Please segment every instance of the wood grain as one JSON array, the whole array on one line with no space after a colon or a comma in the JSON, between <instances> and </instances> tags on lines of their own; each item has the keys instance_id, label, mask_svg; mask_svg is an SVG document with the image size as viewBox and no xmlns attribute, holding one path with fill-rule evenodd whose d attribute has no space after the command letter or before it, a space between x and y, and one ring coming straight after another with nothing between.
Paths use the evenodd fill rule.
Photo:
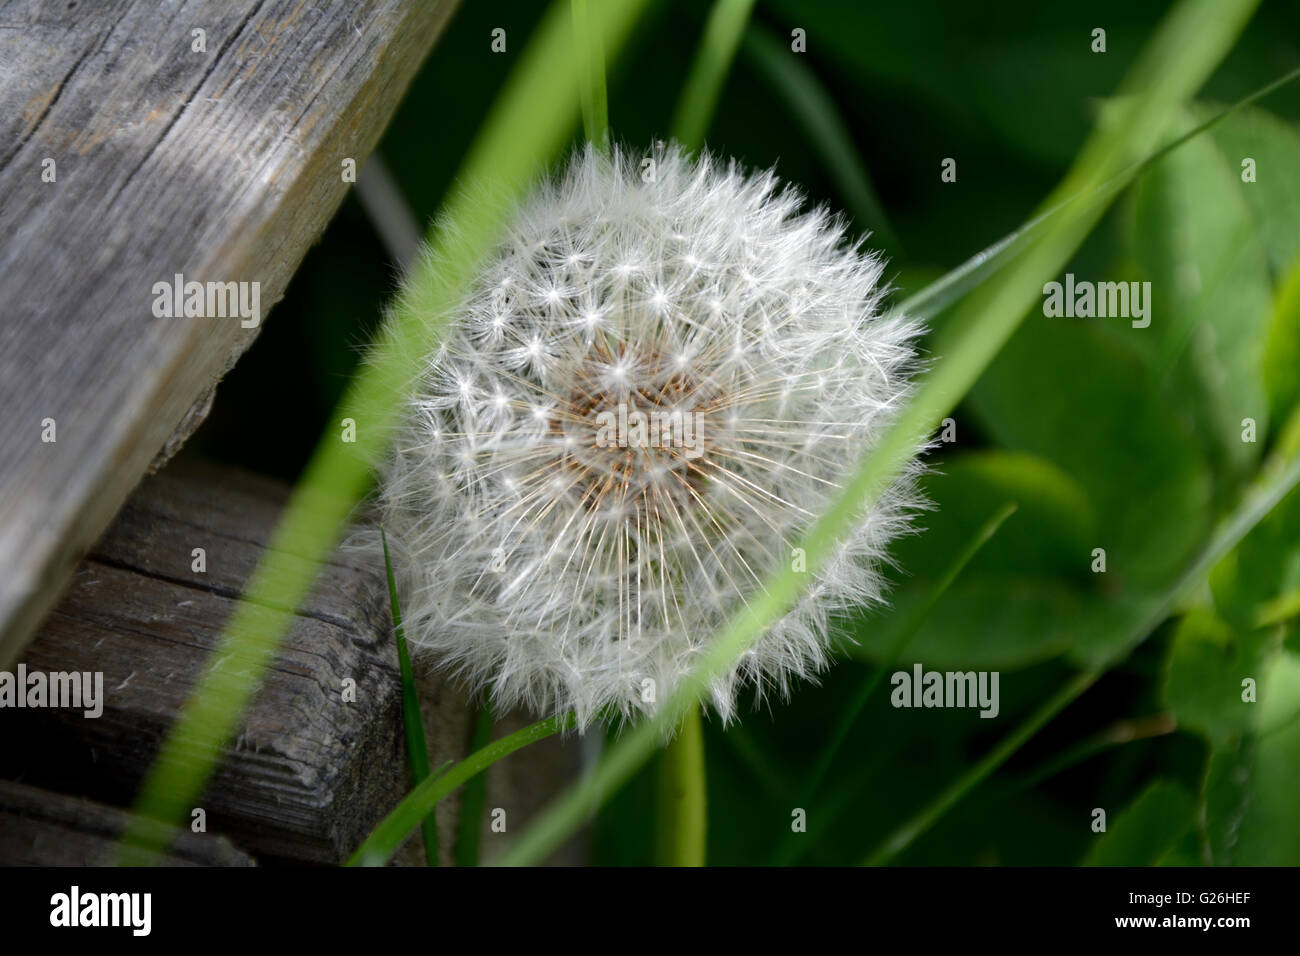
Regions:
<instances>
[{"instance_id":1,"label":"wood grain","mask_svg":"<svg viewBox=\"0 0 1300 956\"><path fill-rule=\"evenodd\" d=\"M258 332L234 318L156 318L152 285L181 273L187 281L258 282L262 321L349 188L340 175L345 156L362 164L455 5L455 0L359 0L353 4L300 0L73 0L0 2L0 319L0 667L9 666L58 597L76 561L101 533L158 454L200 420L211 389ZM41 441L45 419L55 421L55 442ZM204 29L205 52L194 51L195 29ZM41 179L53 159L55 182Z\"/></svg>"},{"instance_id":2,"label":"wood grain","mask_svg":"<svg viewBox=\"0 0 1300 956\"><path fill-rule=\"evenodd\" d=\"M9 781L0 781L0 862L7 866L94 866L112 864L116 851L116 842L125 827L127 815L119 809ZM234 848L224 837L186 831L176 837L169 855L160 862L168 866L251 866L251 857Z\"/></svg>"},{"instance_id":3,"label":"wood grain","mask_svg":"<svg viewBox=\"0 0 1300 956\"><path fill-rule=\"evenodd\" d=\"M79 709L0 710L0 776L123 808L130 805L141 779L215 645L287 496L286 486L238 471L188 463L182 457L141 485L110 530L79 567L66 597L47 620L22 660L30 672L103 672L103 716L87 719ZM347 551L325 564L311 598L300 608L279 652L199 806L206 811L208 832L223 835L261 861L336 863L343 859L411 787L402 725L398 670L381 554ZM434 673L422 676L423 708L433 767L462 756L468 731L465 695ZM444 859L449 860L458 803L454 798L439 807ZM205 570L195 570L195 548L204 549ZM355 695L346 695L346 681L355 681Z\"/></svg>"}]
</instances>

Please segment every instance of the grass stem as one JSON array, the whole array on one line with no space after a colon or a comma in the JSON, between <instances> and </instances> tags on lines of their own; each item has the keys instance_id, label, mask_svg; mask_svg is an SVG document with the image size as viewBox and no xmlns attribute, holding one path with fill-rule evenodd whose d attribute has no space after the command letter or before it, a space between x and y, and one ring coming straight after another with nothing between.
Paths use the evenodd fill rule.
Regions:
<instances>
[{"instance_id":1,"label":"grass stem","mask_svg":"<svg viewBox=\"0 0 1300 956\"><path fill-rule=\"evenodd\" d=\"M680 99L671 128L673 137L688 150L696 150L702 145L728 73L753 7L755 0L716 0L707 22L702 40Z\"/></svg>"},{"instance_id":2,"label":"grass stem","mask_svg":"<svg viewBox=\"0 0 1300 956\"><path fill-rule=\"evenodd\" d=\"M402 694L403 719L414 786L418 787L430 774L428 749L413 671L403 628L398 595L385 531L381 527L381 535L399 663ZM438 866L438 836L435 812L430 812L421 823L427 865Z\"/></svg>"},{"instance_id":3,"label":"grass stem","mask_svg":"<svg viewBox=\"0 0 1300 956\"><path fill-rule=\"evenodd\" d=\"M604 54L600 31L592 29L590 6L588 0L571 0L571 8L575 48L579 62L579 82L584 132L587 139L601 152L608 153L610 149L610 139Z\"/></svg>"}]
</instances>

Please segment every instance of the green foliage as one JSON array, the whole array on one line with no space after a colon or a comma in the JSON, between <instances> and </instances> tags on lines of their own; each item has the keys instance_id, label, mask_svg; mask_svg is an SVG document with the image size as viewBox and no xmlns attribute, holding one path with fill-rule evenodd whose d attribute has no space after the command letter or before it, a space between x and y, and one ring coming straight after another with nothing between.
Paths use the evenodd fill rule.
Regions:
<instances>
[{"instance_id":1,"label":"green foliage","mask_svg":"<svg viewBox=\"0 0 1300 956\"><path fill-rule=\"evenodd\" d=\"M1156 782L1141 793L1133 803L1108 823L1107 830L1099 836L1083 862L1087 866L1146 866L1158 864L1191 826L1194 807L1192 799L1182 787L1164 782Z\"/></svg>"},{"instance_id":2,"label":"green foliage","mask_svg":"<svg viewBox=\"0 0 1300 956\"><path fill-rule=\"evenodd\" d=\"M813 71L798 57L788 55L785 45L761 25L755 24L745 34L742 51L754 60L774 94L785 100L791 117L805 130L813 148L819 153L843 198L846 209L855 219L858 228L872 230L873 243L892 253L901 253L901 246L880 203L876 190L834 102Z\"/></svg>"},{"instance_id":3,"label":"green foliage","mask_svg":"<svg viewBox=\"0 0 1300 956\"><path fill-rule=\"evenodd\" d=\"M1231 865L1236 859L1241 821L1250 803L1255 783L1250 776L1254 761L1255 744L1253 736L1234 736L1219 742L1210 750L1199 800L1200 863L1218 866Z\"/></svg>"},{"instance_id":4,"label":"green foliage","mask_svg":"<svg viewBox=\"0 0 1300 956\"><path fill-rule=\"evenodd\" d=\"M1294 798L1285 795L1300 756L1300 736L1293 725L1300 712L1300 687L1295 678L1295 658L1282 650L1290 620L1261 620L1261 609L1276 605L1276 597L1293 593L1300 581L1300 492L1293 491L1212 571L1209 590L1216 609L1195 608L1182 619L1171 644L1163 696L1180 724L1204 734L1209 750L1199 803L1201 857L1208 864L1300 864L1300 832L1295 821Z\"/></svg>"},{"instance_id":5,"label":"green foliage","mask_svg":"<svg viewBox=\"0 0 1300 956\"><path fill-rule=\"evenodd\" d=\"M1232 175L1234 189L1238 190L1250 212L1254 228L1254 236L1266 251L1275 283L1280 280L1300 257L1300 181L1295 172L1300 166L1300 133L1293 123L1285 122L1263 109L1247 108L1226 119L1212 130L1211 139ZM1242 178L1245 159L1254 159L1253 182L1246 183ZM1198 120L1208 116L1213 107L1201 106L1193 113ZM1211 197L1199 197L1204 204Z\"/></svg>"},{"instance_id":6,"label":"green foliage","mask_svg":"<svg viewBox=\"0 0 1300 956\"><path fill-rule=\"evenodd\" d=\"M876 659L892 646L945 568L949 556L959 553L991 512L1009 501L1019 507L981 551L977 564L951 585L922 621L906 652L933 667L998 669L1023 666L1059 654L1075 642L1099 596L1088 571L1091 545L1096 541L1092 506L1081 488L1066 473L1042 459L1026 453L990 450L968 453L939 464L924 488L934 507L920 518L923 533L901 540L895 550L899 572L890 614L864 614L854 621L850 654Z\"/></svg>"},{"instance_id":7,"label":"green foliage","mask_svg":"<svg viewBox=\"0 0 1300 956\"><path fill-rule=\"evenodd\" d=\"M1276 289L1263 362L1263 381L1269 397L1271 414L1275 420L1281 420L1300 403L1300 376L1296 370L1300 368L1300 255Z\"/></svg>"},{"instance_id":8,"label":"green foliage","mask_svg":"<svg viewBox=\"0 0 1300 956\"><path fill-rule=\"evenodd\" d=\"M1275 657L1261 684L1259 729L1249 773L1250 797L1242 817L1235 863L1247 865L1300 865L1300 816L1296 810L1296 782L1300 777L1300 659L1288 652Z\"/></svg>"},{"instance_id":9,"label":"green foliage","mask_svg":"<svg viewBox=\"0 0 1300 956\"><path fill-rule=\"evenodd\" d=\"M1261 441L1242 442L1243 419L1254 419L1259 437L1268 434L1268 403L1260 376L1272 294L1265 251L1245 196L1252 186L1242 184L1237 169L1209 137L1199 137L1177 149L1143 177L1134 192L1136 210L1132 242L1142 278L1151 281L1153 320L1149 329L1133 330L1125 337L1143 357L1163 393L1185 410L1191 425L1223 480L1235 483L1246 476L1259 455Z\"/></svg>"},{"instance_id":10,"label":"green foliage","mask_svg":"<svg viewBox=\"0 0 1300 956\"><path fill-rule=\"evenodd\" d=\"M381 534L387 583L401 678L403 721L413 782L417 786L430 776L428 748L418 694L402 622L400 603L385 531L381 530ZM439 866L437 821L434 812L426 816L421 825L427 865Z\"/></svg>"},{"instance_id":11,"label":"green foliage","mask_svg":"<svg viewBox=\"0 0 1300 956\"><path fill-rule=\"evenodd\" d=\"M1000 444L1041 456L1068 474L1086 494L1096 521L1093 547L1105 548L1110 590L1156 587L1172 578L1206 534L1210 519L1210 473L1189 425L1161 398L1139 360L1102 336L1093 323L1105 321L1052 318L1032 314L972 392L969 406L984 429ZM1149 505L1154 499L1162 504L1158 510Z\"/></svg>"},{"instance_id":12,"label":"green foliage","mask_svg":"<svg viewBox=\"0 0 1300 956\"><path fill-rule=\"evenodd\" d=\"M755 0L714 0L684 91L671 127L673 138L689 149L697 149L703 145L721 91Z\"/></svg>"},{"instance_id":13,"label":"green foliage","mask_svg":"<svg viewBox=\"0 0 1300 956\"><path fill-rule=\"evenodd\" d=\"M1263 641L1253 634L1239 634L1212 611L1195 608L1185 616L1176 629L1170 650L1164 694L1166 704L1182 727L1204 731L1212 740L1239 737L1253 729L1255 714L1242 700L1242 680L1258 677L1264 654Z\"/></svg>"}]
</instances>

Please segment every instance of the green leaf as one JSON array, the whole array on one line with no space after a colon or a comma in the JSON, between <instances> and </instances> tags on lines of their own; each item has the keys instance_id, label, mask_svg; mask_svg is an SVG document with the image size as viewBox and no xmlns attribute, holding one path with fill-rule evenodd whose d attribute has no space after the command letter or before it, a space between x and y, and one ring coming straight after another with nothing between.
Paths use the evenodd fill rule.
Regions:
<instances>
[{"instance_id":1,"label":"green leaf","mask_svg":"<svg viewBox=\"0 0 1300 956\"><path fill-rule=\"evenodd\" d=\"M1235 484L1257 459L1267 430L1269 404L1259 375L1272 302L1267 257L1239 177L1210 134L1192 140L1160 161L1140 180L1135 188L1132 245L1136 259L1150 284L1150 327L1138 328L1110 319L1109 334L1120 336L1150 363L1153 375L1166 394L1186 404L1196 428L1218 469ZM1242 441L1243 419L1255 421L1256 442ZM1240 119L1240 112L1223 120L1215 130ZM1191 113L1180 117L1180 125L1193 125Z\"/></svg>"},{"instance_id":2,"label":"green leaf","mask_svg":"<svg viewBox=\"0 0 1300 956\"><path fill-rule=\"evenodd\" d=\"M1232 550L1278 503L1300 486L1300 460L1272 461L1247 491L1236 509L1220 523L1206 545L1162 594L1145 596L1135 601L1117 618L1109 630L1125 635L1120 639L1108 638L1104 651L1094 654L1088 668L1071 679L930 803L920 809L865 858L864 865L880 865L899 855L999 767L1025 743L1100 678L1117 661L1126 656L1168 617L1178 597L1199 586L1214 565Z\"/></svg>"},{"instance_id":3,"label":"green leaf","mask_svg":"<svg viewBox=\"0 0 1300 956\"><path fill-rule=\"evenodd\" d=\"M1300 493L1293 492L1284 499L1272 513L1244 539L1239 547L1214 567L1210 580L1211 591L1217 612L1239 632L1246 633L1285 623L1292 597L1300 587Z\"/></svg>"},{"instance_id":4,"label":"green leaf","mask_svg":"<svg viewBox=\"0 0 1300 956\"><path fill-rule=\"evenodd\" d=\"M1041 457L1018 451L991 450L966 453L936 466L937 473L929 477L923 486L935 509L920 519L925 528L922 535L901 540L895 554L909 575L924 576L940 572L947 566L948 555L957 552L981 527L995 506L1010 499L1021 507L980 552L979 569L1018 572L1035 569L1046 575L1086 576L1090 558L1087 549L1095 533L1095 516L1084 490L1066 473Z\"/></svg>"},{"instance_id":5,"label":"green leaf","mask_svg":"<svg viewBox=\"0 0 1300 956\"><path fill-rule=\"evenodd\" d=\"M580 66L580 95L585 136L598 150L609 152L610 138L604 56L602 41L599 32L594 29L587 0L571 0L571 13L574 36L574 46Z\"/></svg>"},{"instance_id":6,"label":"green leaf","mask_svg":"<svg viewBox=\"0 0 1300 956\"><path fill-rule=\"evenodd\" d=\"M1286 718L1286 693L1279 695L1271 683L1286 627L1271 619L1264 627L1260 619L1284 613L1300 579L1300 493L1293 491L1214 568L1210 580L1217 616L1203 610L1183 621L1172 645L1165 694L1182 723L1207 732L1212 742L1201 796L1200 829L1202 856L1207 865L1225 865L1243 862L1238 852L1243 821L1256 799L1254 788L1275 786L1268 767L1256 768L1260 759L1287 761L1286 742L1265 738L1266 755L1260 758L1257 732L1271 735ZM1242 702L1242 677L1255 679L1259 703ZM1256 838L1246 848L1246 856L1268 858L1269 848Z\"/></svg>"},{"instance_id":7,"label":"green leaf","mask_svg":"<svg viewBox=\"0 0 1300 956\"><path fill-rule=\"evenodd\" d=\"M868 613L855 622L848 651L858 657L882 660L911 622L945 572L951 555L961 552L998 507L1012 501L1020 507L981 550L973 565L939 597L908 644L907 653L935 667L1002 669L1020 667L1058 654L1071 645L1092 615L1086 606L1097 601L1089 566L1094 520L1086 495L1065 472L1038 457L1020 452L984 451L964 454L943 465L923 485L935 509L922 516L923 533L900 541L894 552L903 576L893 596L889 613Z\"/></svg>"},{"instance_id":8,"label":"green leaf","mask_svg":"<svg viewBox=\"0 0 1300 956\"><path fill-rule=\"evenodd\" d=\"M1089 129L1089 101L1112 90L1122 68L1114 53L1103 55L1092 52L1090 32L1073 29L1048 34L1033 27L1031 18L1024 18L1018 37L997 29L986 43L972 44L964 57L970 102L982 121L997 132L1011 149L1048 164L1066 163ZM1108 49L1137 49L1142 33L1131 24L1119 24L1106 17ZM1051 78L1050 82L1026 82L1027 77Z\"/></svg>"},{"instance_id":9,"label":"green leaf","mask_svg":"<svg viewBox=\"0 0 1300 956\"><path fill-rule=\"evenodd\" d=\"M954 584L923 621L907 651L909 657L941 669L1017 669L1061 654L1083 639L1090 622L1099 619L1103 612L1078 589L1058 581L1023 575L987 573ZM854 655L875 660L896 640L900 625L915 612L924 594L909 589L897 597L891 617L877 624L869 618L855 635L860 644Z\"/></svg>"},{"instance_id":10,"label":"green leaf","mask_svg":"<svg viewBox=\"0 0 1300 956\"><path fill-rule=\"evenodd\" d=\"M902 621L893 640L848 706L843 708L812 771L806 776L803 791L807 796L802 802L805 806L812 802L838 752L874 690L884 678L886 671L907 649L915 635L954 582L959 579L973 557L996 535L1008 518L1018 510L1018 504L1012 500L997 507L971 537L962 544L959 550L950 553L949 564L933 581L927 584L919 601L909 613L894 619Z\"/></svg>"},{"instance_id":11,"label":"green leaf","mask_svg":"<svg viewBox=\"0 0 1300 956\"><path fill-rule=\"evenodd\" d=\"M1250 774L1251 796L1242 821L1235 862L1240 865L1300 866L1300 816L1297 812L1296 784L1300 777L1300 658L1288 653L1276 655L1268 674L1260 682L1260 728Z\"/></svg>"},{"instance_id":12,"label":"green leaf","mask_svg":"<svg viewBox=\"0 0 1300 956\"><path fill-rule=\"evenodd\" d=\"M1296 127L1263 110L1247 108L1239 111L1217 124L1211 135L1232 174L1235 188L1245 200L1265 249L1274 276L1280 280L1300 257L1300 135ZM1254 182L1242 182L1242 161L1247 158L1255 159ZM1196 119L1208 118L1218 107L1198 105L1195 110Z\"/></svg>"},{"instance_id":13,"label":"green leaf","mask_svg":"<svg viewBox=\"0 0 1300 956\"><path fill-rule=\"evenodd\" d=\"M480 837L486 798L486 774L480 774L470 779L466 784L462 796L458 819L458 829L455 847L454 865L458 867L474 867L478 865ZM472 753L480 751L490 743L493 724L493 715L490 701L485 700L476 710L472 719L472 730L468 750Z\"/></svg>"},{"instance_id":14,"label":"green leaf","mask_svg":"<svg viewBox=\"0 0 1300 956\"><path fill-rule=\"evenodd\" d=\"M1162 781L1151 785L1128 807L1109 821L1107 830L1100 835L1083 861L1084 866L1148 866L1158 864L1192 826L1194 801L1182 786Z\"/></svg>"},{"instance_id":15,"label":"green leaf","mask_svg":"<svg viewBox=\"0 0 1300 956\"><path fill-rule=\"evenodd\" d=\"M1185 615L1179 624L1171 644L1163 691L1165 706L1173 712L1179 725L1203 731L1214 741L1243 735L1252 731L1256 715L1255 705L1242 701L1242 681L1247 678L1258 680L1266 648L1264 631L1237 632L1210 609L1196 608Z\"/></svg>"},{"instance_id":16,"label":"green leaf","mask_svg":"<svg viewBox=\"0 0 1300 956\"><path fill-rule=\"evenodd\" d=\"M1250 801L1250 786L1255 744L1253 736L1240 737L1233 736L1216 743L1211 749L1200 799L1199 823L1202 861L1207 865L1221 866L1234 864L1241 823Z\"/></svg>"},{"instance_id":17,"label":"green leaf","mask_svg":"<svg viewBox=\"0 0 1300 956\"><path fill-rule=\"evenodd\" d=\"M961 263L958 267L930 280L928 284L907 296L898 307L900 312L934 322L951 304L976 287L1013 258L1054 218L1080 197L1066 197L1059 206L1048 209ZM1169 140L1146 156L1135 166L1098 187L1099 191L1110 195L1126 186L1131 178L1151 167L1183 145L1242 109L1289 84L1300 75L1300 67L1276 79ZM1099 126L1121 124L1125 109L1131 108L1131 103L1124 103L1125 97L1115 96L1106 101L1100 111ZM921 284L914 278L917 267L904 267L897 282L901 290L910 290Z\"/></svg>"},{"instance_id":18,"label":"green leaf","mask_svg":"<svg viewBox=\"0 0 1300 956\"><path fill-rule=\"evenodd\" d=\"M1270 413L1276 421L1282 421L1300 405L1300 257L1298 257L1276 290L1262 365L1264 385L1269 397ZM1294 230L1300 234L1300 217L1293 222ZM1295 169L1300 170L1300 158Z\"/></svg>"},{"instance_id":19,"label":"green leaf","mask_svg":"<svg viewBox=\"0 0 1300 956\"><path fill-rule=\"evenodd\" d=\"M435 811L438 803L452 792L488 769L492 764L525 746L573 727L575 722L572 712L534 723L494 741L471 754L449 770L427 778L407 795L374 829L347 861L346 866L382 866L390 859L414 827Z\"/></svg>"},{"instance_id":20,"label":"green leaf","mask_svg":"<svg viewBox=\"0 0 1300 956\"><path fill-rule=\"evenodd\" d=\"M1207 467L1186 426L1156 395L1142 364L1080 320L1031 315L971 393L969 404L986 431L1001 444L1038 455L1067 473L1085 492L1096 516L1095 537L1087 549L1104 548L1107 561L1105 587L1118 597L1128 589L1156 586L1172 577L1206 533L1209 519L1210 483Z\"/></svg>"}]
</instances>

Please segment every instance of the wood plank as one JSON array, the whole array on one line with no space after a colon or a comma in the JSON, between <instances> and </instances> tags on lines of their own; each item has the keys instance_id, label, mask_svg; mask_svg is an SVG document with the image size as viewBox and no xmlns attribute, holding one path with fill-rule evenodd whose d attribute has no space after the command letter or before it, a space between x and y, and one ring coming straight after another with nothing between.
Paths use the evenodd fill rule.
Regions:
<instances>
[{"instance_id":1,"label":"wood plank","mask_svg":"<svg viewBox=\"0 0 1300 956\"><path fill-rule=\"evenodd\" d=\"M262 321L343 197L342 160L355 157L358 167L373 147L416 70L456 5L455 0L368 0L345 4L282 0L186 0L161 6L153 0L100 0L78 3L0 1L0 311L0 542L0 668L13 662L66 583L76 561L104 529L160 451L172 451L201 418L214 385L258 333L235 317L156 318L153 286L181 273L186 281L258 283ZM53 420L55 442L42 441L45 420ZM195 29L204 29L204 51L195 51ZM52 159L55 181L42 180Z\"/></svg>"},{"instance_id":2,"label":"wood plank","mask_svg":"<svg viewBox=\"0 0 1300 956\"><path fill-rule=\"evenodd\" d=\"M103 672L103 716L88 719L80 709L6 709L0 712L0 776L121 807L130 805L140 781L217 641L288 494L285 485L229 469L188 463L182 457L143 483L107 534L79 567L67 596L47 620L21 662L31 672ZM411 787L400 706L400 685L381 555L350 551L333 555L289 631L285 642L199 805L206 812L208 832L223 835L261 861L339 863ZM462 756L468 735L466 698L456 687L430 672L422 675L422 702L433 767ZM459 801L451 799L439 808L444 860L449 859ZM204 570L196 570L195 548L204 549ZM346 680L355 681L355 698L345 698Z\"/></svg>"},{"instance_id":3,"label":"wood plank","mask_svg":"<svg viewBox=\"0 0 1300 956\"><path fill-rule=\"evenodd\" d=\"M9 781L0 781L0 863L6 866L95 866L112 864L116 850L116 841L125 827L127 815L119 809ZM169 855L161 863L168 866L253 866L251 858L222 837L185 831L178 834Z\"/></svg>"}]
</instances>

